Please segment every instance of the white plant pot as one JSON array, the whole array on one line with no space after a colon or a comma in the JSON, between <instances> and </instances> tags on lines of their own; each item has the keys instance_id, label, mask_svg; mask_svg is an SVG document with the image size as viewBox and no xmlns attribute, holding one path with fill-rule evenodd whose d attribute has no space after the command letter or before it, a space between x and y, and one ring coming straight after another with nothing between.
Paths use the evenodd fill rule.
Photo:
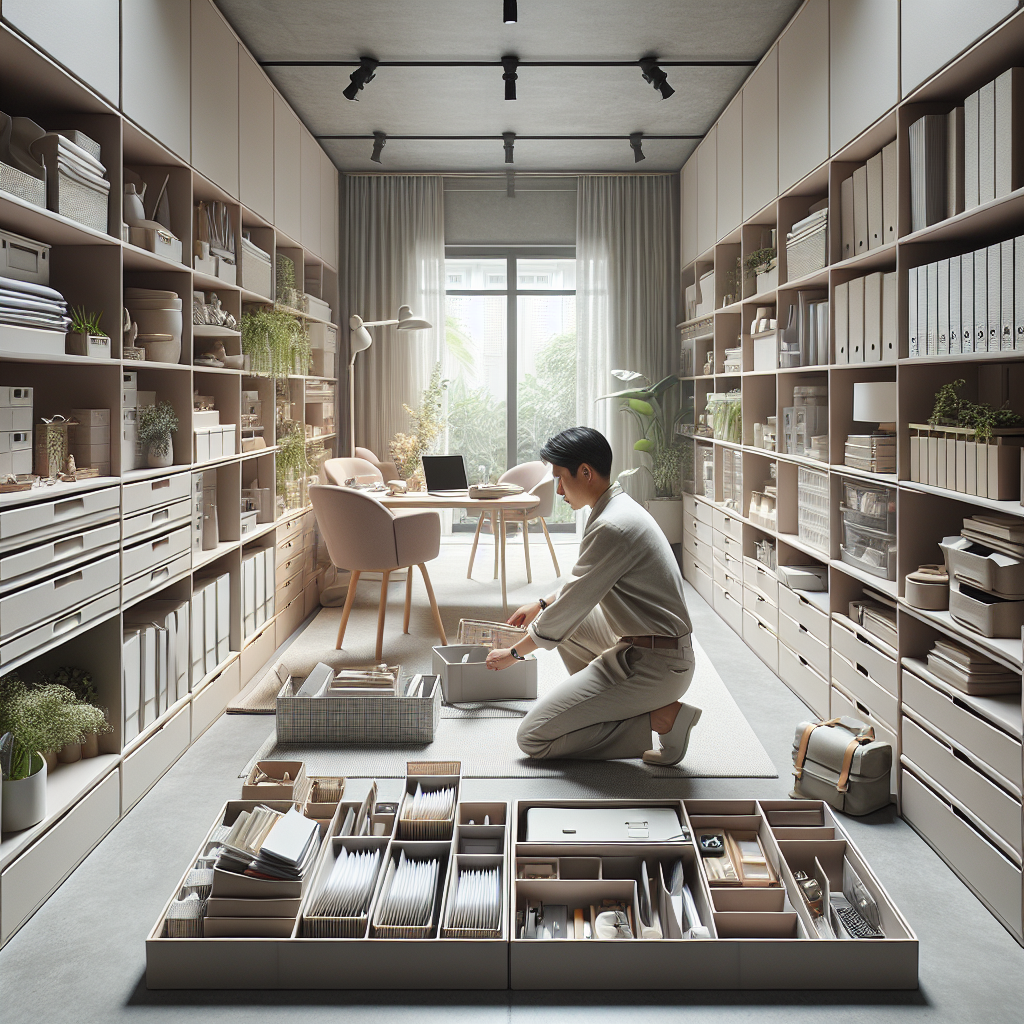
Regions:
<instances>
[{"instance_id":1,"label":"white plant pot","mask_svg":"<svg viewBox=\"0 0 1024 1024\"><path fill-rule=\"evenodd\" d=\"M157 454L154 450L152 445L149 446L147 456L148 465L153 468L162 468L171 466L173 463L173 438L169 438L167 444L165 454Z\"/></svg>"},{"instance_id":2,"label":"white plant pot","mask_svg":"<svg viewBox=\"0 0 1024 1024\"><path fill-rule=\"evenodd\" d=\"M670 544L681 544L683 540L683 505L682 498L665 498L652 498L646 502L646 507L666 536Z\"/></svg>"},{"instance_id":3,"label":"white plant pot","mask_svg":"<svg viewBox=\"0 0 1024 1024\"><path fill-rule=\"evenodd\" d=\"M41 754L36 753L32 758L32 766L37 769L33 775L21 780L5 780L2 784L2 820L0 820L0 829L4 833L20 831L32 827L44 819L46 812L46 782L47 776L46 763Z\"/></svg>"},{"instance_id":4,"label":"white plant pot","mask_svg":"<svg viewBox=\"0 0 1024 1024\"><path fill-rule=\"evenodd\" d=\"M758 273L756 276L756 294L760 295L766 292L777 288L778 280L778 269L777 264L765 273Z\"/></svg>"}]
</instances>

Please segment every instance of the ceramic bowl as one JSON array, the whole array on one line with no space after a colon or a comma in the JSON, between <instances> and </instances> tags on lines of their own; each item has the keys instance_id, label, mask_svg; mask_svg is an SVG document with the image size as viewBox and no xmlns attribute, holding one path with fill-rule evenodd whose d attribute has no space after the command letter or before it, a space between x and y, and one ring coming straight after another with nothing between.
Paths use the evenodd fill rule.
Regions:
<instances>
[{"instance_id":1,"label":"ceramic bowl","mask_svg":"<svg viewBox=\"0 0 1024 1024\"><path fill-rule=\"evenodd\" d=\"M245 356L244 355L226 355L221 359L226 368L237 369L241 370L245 368Z\"/></svg>"}]
</instances>

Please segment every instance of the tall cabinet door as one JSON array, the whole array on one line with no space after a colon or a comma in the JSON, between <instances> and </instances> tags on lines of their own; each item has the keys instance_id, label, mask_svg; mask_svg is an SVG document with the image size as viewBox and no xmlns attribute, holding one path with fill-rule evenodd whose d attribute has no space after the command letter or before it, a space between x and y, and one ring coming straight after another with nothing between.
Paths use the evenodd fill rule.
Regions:
<instances>
[{"instance_id":1,"label":"tall cabinet door","mask_svg":"<svg viewBox=\"0 0 1024 1024\"><path fill-rule=\"evenodd\" d=\"M742 92L733 100L720 117L717 128L717 234L719 239L740 225L742 219Z\"/></svg>"},{"instance_id":2,"label":"tall cabinet door","mask_svg":"<svg viewBox=\"0 0 1024 1024\"><path fill-rule=\"evenodd\" d=\"M717 240L717 143L718 125L709 130L697 150L698 169L697 174L698 203L697 218L697 253L703 253L713 246Z\"/></svg>"},{"instance_id":3,"label":"tall cabinet door","mask_svg":"<svg viewBox=\"0 0 1024 1024\"><path fill-rule=\"evenodd\" d=\"M338 172L329 157L321 150L321 198L320 202L321 218L321 255L326 264L338 268L338 242L339 228L338 205Z\"/></svg>"},{"instance_id":4,"label":"tall cabinet door","mask_svg":"<svg viewBox=\"0 0 1024 1024\"><path fill-rule=\"evenodd\" d=\"M317 142L307 130L303 129L301 133L300 161L301 185L301 241L304 248L316 255L321 255L321 217L320 213L321 199L320 179L321 169L321 150Z\"/></svg>"},{"instance_id":5,"label":"tall cabinet door","mask_svg":"<svg viewBox=\"0 0 1024 1024\"><path fill-rule=\"evenodd\" d=\"M274 217L274 90L272 85L246 50L239 46L239 199L244 205L271 222Z\"/></svg>"},{"instance_id":6,"label":"tall cabinet door","mask_svg":"<svg viewBox=\"0 0 1024 1024\"><path fill-rule=\"evenodd\" d=\"M275 226L295 241L301 240L301 178L300 165L301 125L298 119L281 97L275 91L274 98L274 174Z\"/></svg>"},{"instance_id":7,"label":"tall cabinet door","mask_svg":"<svg viewBox=\"0 0 1024 1024\"><path fill-rule=\"evenodd\" d=\"M743 128L743 218L749 218L778 197L778 47L773 47L761 64L749 77L743 88L742 110Z\"/></svg>"},{"instance_id":8,"label":"tall cabinet door","mask_svg":"<svg viewBox=\"0 0 1024 1024\"><path fill-rule=\"evenodd\" d=\"M192 166L233 196L238 196L238 114L238 42L209 0L192 0L191 112Z\"/></svg>"}]
</instances>

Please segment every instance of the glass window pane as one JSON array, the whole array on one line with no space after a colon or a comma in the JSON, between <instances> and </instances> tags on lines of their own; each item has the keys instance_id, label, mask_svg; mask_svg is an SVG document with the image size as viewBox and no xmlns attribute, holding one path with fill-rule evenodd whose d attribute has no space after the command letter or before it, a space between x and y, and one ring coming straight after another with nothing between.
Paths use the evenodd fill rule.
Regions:
<instances>
[{"instance_id":1,"label":"glass window pane","mask_svg":"<svg viewBox=\"0 0 1024 1024\"><path fill-rule=\"evenodd\" d=\"M517 287L521 290L576 290L576 260L571 258L522 258L517 260Z\"/></svg>"},{"instance_id":2,"label":"glass window pane","mask_svg":"<svg viewBox=\"0 0 1024 1024\"><path fill-rule=\"evenodd\" d=\"M505 290L507 286L507 261L503 258L446 258L446 290Z\"/></svg>"},{"instance_id":3,"label":"glass window pane","mask_svg":"<svg viewBox=\"0 0 1024 1024\"><path fill-rule=\"evenodd\" d=\"M576 336L576 296L519 296L517 305L518 365L517 399L517 464L540 459L539 448L549 437L577 423L576 383L577 365ZM549 523L569 523L575 521L574 512L556 496L554 514ZM520 274L525 261L519 262Z\"/></svg>"}]
</instances>

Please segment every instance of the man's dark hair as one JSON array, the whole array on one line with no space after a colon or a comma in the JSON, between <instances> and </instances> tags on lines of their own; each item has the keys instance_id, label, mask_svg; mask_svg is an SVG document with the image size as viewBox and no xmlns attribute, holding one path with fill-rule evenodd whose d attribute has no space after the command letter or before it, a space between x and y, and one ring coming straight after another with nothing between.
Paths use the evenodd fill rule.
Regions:
<instances>
[{"instance_id":1,"label":"man's dark hair","mask_svg":"<svg viewBox=\"0 0 1024 1024\"><path fill-rule=\"evenodd\" d=\"M606 438L598 431L592 428L578 426L569 428L548 439L540 449L540 457L549 464L566 468L574 478L581 464L589 464L601 477L610 477L612 462L612 450Z\"/></svg>"}]
</instances>

